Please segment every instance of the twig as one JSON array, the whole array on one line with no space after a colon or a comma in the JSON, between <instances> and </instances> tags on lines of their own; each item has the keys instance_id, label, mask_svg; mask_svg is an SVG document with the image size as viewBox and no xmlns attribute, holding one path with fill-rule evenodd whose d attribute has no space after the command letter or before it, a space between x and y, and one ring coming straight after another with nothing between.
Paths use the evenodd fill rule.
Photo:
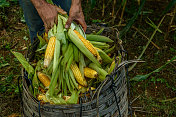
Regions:
<instances>
[{"instance_id":1,"label":"twig","mask_svg":"<svg viewBox=\"0 0 176 117\"><path fill-rule=\"evenodd\" d=\"M121 4L120 6L116 13L112 19L112 24L114 24L115 18L116 20L116 16L118 16L118 14L121 8Z\"/></svg>"},{"instance_id":2,"label":"twig","mask_svg":"<svg viewBox=\"0 0 176 117\"><path fill-rule=\"evenodd\" d=\"M166 40L169 34L171 26L175 17L176 9L176 5L174 9L173 15L170 22L166 33L164 37L164 40Z\"/></svg>"},{"instance_id":3,"label":"twig","mask_svg":"<svg viewBox=\"0 0 176 117\"><path fill-rule=\"evenodd\" d=\"M134 109L142 109L144 107L131 107Z\"/></svg>"},{"instance_id":4,"label":"twig","mask_svg":"<svg viewBox=\"0 0 176 117\"><path fill-rule=\"evenodd\" d=\"M103 4L102 13L102 18L104 15L105 5L105 1L103 0Z\"/></svg>"},{"instance_id":5,"label":"twig","mask_svg":"<svg viewBox=\"0 0 176 117\"><path fill-rule=\"evenodd\" d=\"M115 8L116 0L114 0L113 4L112 13L112 17L114 17Z\"/></svg>"},{"instance_id":6,"label":"twig","mask_svg":"<svg viewBox=\"0 0 176 117\"><path fill-rule=\"evenodd\" d=\"M174 102L172 101L176 100L176 97L173 98L164 100L160 100L160 102Z\"/></svg>"},{"instance_id":7,"label":"twig","mask_svg":"<svg viewBox=\"0 0 176 117\"><path fill-rule=\"evenodd\" d=\"M120 25L122 21L124 12L125 10L126 5L127 1L128 0L126 0L123 7L121 14L120 20L118 25Z\"/></svg>"},{"instance_id":8,"label":"twig","mask_svg":"<svg viewBox=\"0 0 176 117\"><path fill-rule=\"evenodd\" d=\"M159 27L163 21L165 17L165 15L164 15L159 23L157 27L150 38L150 39L147 43L145 47L142 52L138 58L138 59L142 59L141 58L149 45L156 33ZM130 71L135 67L137 63L135 63L129 68L129 72Z\"/></svg>"},{"instance_id":9,"label":"twig","mask_svg":"<svg viewBox=\"0 0 176 117\"><path fill-rule=\"evenodd\" d=\"M151 112L140 110L134 110L135 112L139 112L148 113L153 113Z\"/></svg>"},{"instance_id":10,"label":"twig","mask_svg":"<svg viewBox=\"0 0 176 117\"><path fill-rule=\"evenodd\" d=\"M174 64L170 63L175 69L176 69L176 66Z\"/></svg>"},{"instance_id":11,"label":"twig","mask_svg":"<svg viewBox=\"0 0 176 117\"><path fill-rule=\"evenodd\" d=\"M141 95L139 95L139 96L132 100L131 103L131 104L137 100Z\"/></svg>"},{"instance_id":12,"label":"twig","mask_svg":"<svg viewBox=\"0 0 176 117\"><path fill-rule=\"evenodd\" d=\"M134 26L131 27L136 30L138 32L144 37L148 40L149 40L149 38L141 32L140 33L139 29ZM153 41L150 42L158 49L160 49L160 47L156 45Z\"/></svg>"}]
</instances>

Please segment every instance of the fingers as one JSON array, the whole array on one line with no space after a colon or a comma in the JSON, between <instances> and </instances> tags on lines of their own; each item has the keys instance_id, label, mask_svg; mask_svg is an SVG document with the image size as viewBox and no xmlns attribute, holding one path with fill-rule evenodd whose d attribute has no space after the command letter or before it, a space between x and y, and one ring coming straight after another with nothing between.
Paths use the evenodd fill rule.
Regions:
<instances>
[{"instance_id":1,"label":"fingers","mask_svg":"<svg viewBox=\"0 0 176 117\"><path fill-rule=\"evenodd\" d=\"M67 30L69 28L73 20L74 19L70 16L69 16L67 21L65 27Z\"/></svg>"},{"instance_id":2,"label":"fingers","mask_svg":"<svg viewBox=\"0 0 176 117\"><path fill-rule=\"evenodd\" d=\"M55 6L57 11L63 15L67 14L67 12L60 8L56 6Z\"/></svg>"},{"instance_id":3,"label":"fingers","mask_svg":"<svg viewBox=\"0 0 176 117\"><path fill-rule=\"evenodd\" d=\"M85 33L87 28L87 27L86 23L84 19L79 19L78 21L79 23L82 27L84 31Z\"/></svg>"},{"instance_id":4,"label":"fingers","mask_svg":"<svg viewBox=\"0 0 176 117\"><path fill-rule=\"evenodd\" d=\"M54 19L52 20L50 20L44 23L46 34L54 25L55 24Z\"/></svg>"}]
</instances>

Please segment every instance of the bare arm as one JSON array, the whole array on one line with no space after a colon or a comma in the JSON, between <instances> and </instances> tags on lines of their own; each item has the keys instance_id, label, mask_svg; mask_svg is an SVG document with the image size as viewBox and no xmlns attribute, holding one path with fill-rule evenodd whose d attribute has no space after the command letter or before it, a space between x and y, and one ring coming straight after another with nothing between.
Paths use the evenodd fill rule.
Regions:
<instances>
[{"instance_id":1,"label":"bare arm","mask_svg":"<svg viewBox=\"0 0 176 117\"><path fill-rule=\"evenodd\" d=\"M67 13L62 9L54 5L52 5L48 3L44 0L31 0L31 1L36 9L39 15L44 23L45 29L47 33L49 29L53 27L54 23L57 23L57 17L58 13L65 14Z\"/></svg>"},{"instance_id":2,"label":"bare arm","mask_svg":"<svg viewBox=\"0 0 176 117\"><path fill-rule=\"evenodd\" d=\"M65 27L67 28L70 27L72 21L76 21L77 23L81 24L85 32L87 27L84 17L84 16L81 5L81 0L72 0L71 8L70 9L69 13L69 17Z\"/></svg>"},{"instance_id":3,"label":"bare arm","mask_svg":"<svg viewBox=\"0 0 176 117\"><path fill-rule=\"evenodd\" d=\"M58 24L57 23L57 17L58 13L65 14L67 13L62 9L54 5L52 5L48 3L44 0L31 0L31 1L37 10L39 15L44 23L46 32L48 32L49 29L53 27L54 23ZM67 22L65 28L69 28L72 22L72 21L76 21L77 23L81 24L85 32L87 27L87 26L85 22L84 17L82 10L81 4L81 0L72 0L71 8L70 8L68 21Z\"/></svg>"}]
</instances>

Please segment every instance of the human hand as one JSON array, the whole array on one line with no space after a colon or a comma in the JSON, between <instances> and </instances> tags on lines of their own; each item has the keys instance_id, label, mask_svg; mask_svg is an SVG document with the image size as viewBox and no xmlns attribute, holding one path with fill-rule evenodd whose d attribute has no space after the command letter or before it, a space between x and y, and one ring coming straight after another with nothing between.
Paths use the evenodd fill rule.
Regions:
<instances>
[{"instance_id":1,"label":"human hand","mask_svg":"<svg viewBox=\"0 0 176 117\"><path fill-rule=\"evenodd\" d=\"M82 10L81 4L79 5L73 3L71 6L69 13L69 16L67 21L65 27L66 28L68 29L70 26L72 22L73 21L74 21L82 26L84 31L86 31L87 27L86 23L84 19L84 16Z\"/></svg>"},{"instance_id":2,"label":"human hand","mask_svg":"<svg viewBox=\"0 0 176 117\"><path fill-rule=\"evenodd\" d=\"M48 33L49 29L50 29L55 25L53 24L57 24L58 13L60 13L64 15L67 13L62 9L54 5L47 3L45 3L41 6L43 7L36 8L38 12L39 15L44 23L46 33L47 31Z\"/></svg>"}]
</instances>

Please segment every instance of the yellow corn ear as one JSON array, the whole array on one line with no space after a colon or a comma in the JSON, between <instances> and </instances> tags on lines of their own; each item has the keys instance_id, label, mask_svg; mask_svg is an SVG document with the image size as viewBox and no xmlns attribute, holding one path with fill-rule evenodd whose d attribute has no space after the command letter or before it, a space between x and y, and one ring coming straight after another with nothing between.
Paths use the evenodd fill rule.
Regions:
<instances>
[{"instance_id":1,"label":"yellow corn ear","mask_svg":"<svg viewBox=\"0 0 176 117\"><path fill-rule=\"evenodd\" d=\"M74 30L74 31L77 35L79 38L83 43L88 50L95 56L97 56L97 52L95 51L97 51L92 44L81 35L78 31Z\"/></svg>"},{"instance_id":2,"label":"yellow corn ear","mask_svg":"<svg viewBox=\"0 0 176 117\"><path fill-rule=\"evenodd\" d=\"M85 76L82 76L80 71L76 63L72 63L71 66L70 66L73 73L75 77L75 78L79 84L85 87L87 87L87 82L85 78L83 77Z\"/></svg>"},{"instance_id":3,"label":"yellow corn ear","mask_svg":"<svg viewBox=\"0 0 176 117\"><path fill-rule=\"evenodd\" d=\"M37 74L39 79L41 82L45 87L45 88L49 88L50 83L50 79L49 78L46 74L39 72Z\"/></svg>"},{"instance_id":4,"label":"yellow corn ear","mask_svg":"<svg viewBox=\"0 0 176 117\"><path fill-rule=\"evenodd\" d=\"M50 63L54 56L55 45L56 37L51 37L48 43L45 54L44 63L44 67L48 67Z\"/></svg>"},{"instance_id":5,"label":"yellow corn ear","mask_svg":"<svg viewBox=\"0 0 176 117\"><path fill-rule=\"evenodd\" d=\"M85 69L84 67L84 73L85 77L90 78L97 78L98 77L98 73L94 70L90 68L86 67Z\"/></svg>"}]
</instances>

